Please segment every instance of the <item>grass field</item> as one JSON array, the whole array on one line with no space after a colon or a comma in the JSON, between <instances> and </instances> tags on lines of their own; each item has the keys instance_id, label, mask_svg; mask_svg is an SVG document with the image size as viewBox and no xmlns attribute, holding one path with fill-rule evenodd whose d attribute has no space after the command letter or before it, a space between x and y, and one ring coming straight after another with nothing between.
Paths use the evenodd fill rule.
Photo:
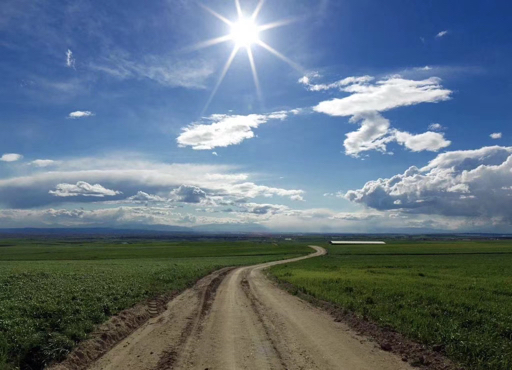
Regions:
<instances>
[{"instance_id":1,"label":"grass field","mask_svg":"<svg viewBox=\"0 0 512 370\"><path fill-rule=\"evenodd\" d=\"M382 325L391 327L417 341L431 345L443 345L447 356L469 369L482 370L512 370L512 242L456 242L393 242L384 246L325 246L329 252L327 256L274 267L270 271L279 279L290 283L305 293L365 316Z\"/></svg>"},{"instance_id":2,"label":"grass field","mask_svg":"<svg viewBox=\"0 0 512 370\"><path fill-rule=\"evenodd\" d=\"M141 241L126 245L119 241L42 240L0 240L0 369L40 369L49 362L63 357L98 324L103 322L110 316L143 300L165 292L181 290L189 286L199 278L221 267L251 264L292 257L311 252L309 248L289 243L281 245L253 242L148 242Z\"/></svg>"}]
</instances>

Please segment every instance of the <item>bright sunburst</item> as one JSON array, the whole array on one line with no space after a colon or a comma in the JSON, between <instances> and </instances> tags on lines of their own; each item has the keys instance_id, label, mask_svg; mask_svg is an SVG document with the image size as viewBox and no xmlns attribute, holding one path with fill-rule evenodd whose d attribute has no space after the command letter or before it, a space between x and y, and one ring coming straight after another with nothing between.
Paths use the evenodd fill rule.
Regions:
<instances>
[{"instance_id":1,"label":"bright sunburst","mask_svg":"<svg viewBox=\"0 0 512 370\"><path fill-rule=\"evenodd\" d=\"M241 19L235 23L231 27L231 31L230 35L232 39L238 47L251 47L251 45L259 41L259 33L260 31L258 27L252 19Z\"/></svg>"},{"instance_id":2,"label":"bright sunburst","mask_svg":"<svg viewBox=\"0 0 512 370\"><path fill-rule=\"evenodd\" d=\"M302 72L302 68L295 63L260 39L259 36L260 32L288 24L290 20L284 20L264 25L257 25L257 18L265 0L260 1L250 17L245 17L241 8L239 0L235 0L238 18L236 21L231 21L226 18L205 5L200 5L207 11L225 23L230 26L230 34L215 38L201 43L194 46L193 49L199 49L230 41L234 43L234 47L208 100L203 112L207 109L218 89L231 65L235 57L240 49L245 49L249 60L256 89L258 96L261 102L261 92L256 68L252 51L253 45L258 45L276 56L287 63L294 68Z\"/></svg>"}]
</instances>

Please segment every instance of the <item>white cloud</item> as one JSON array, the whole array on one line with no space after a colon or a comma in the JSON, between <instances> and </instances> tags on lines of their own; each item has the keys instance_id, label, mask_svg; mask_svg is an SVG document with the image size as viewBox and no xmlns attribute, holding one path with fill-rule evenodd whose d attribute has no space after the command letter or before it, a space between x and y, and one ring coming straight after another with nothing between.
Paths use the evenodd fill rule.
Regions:
<instances>
[{"instance_id":1,"label":"white cloud","mask_svg":"<svg viewBox=\"0 0 512 370\"><path fill-rule=\"evenodd\" d=\"M74 119L88 117L94 116L94 113L90 111L76 111L69 113L68 118Z\"/></svg>"},{"instance_id":2,"label":"white cloud","mask_svg":"<svg viewBox=\"0 0 512 370\"><path fill-rule=\"evenodd\" d=\"M55 190L50 190L48 193L58 197L73 197L77 196L94 197L98 197L113 196L121 194L121 192L113 190L108 189L99 184L92 185L84 181L79 181L75 184L69 184L63 183L57 185Z\"/></svg>"},{"instance_id":3,"label":"white cloud","mask_svg":"<svg viewBox=\"0 0 512 370\"><path fill-rule=\"evenodd\" d=\"M149 194L145 192L142 191L138 191L135 195L128 197L127 200L137 202L164 202L167 200L166 199L157 195Z\"/></svg>"},{"instance_id":4,"label":"white cloud","mask_svg":"<svg viewBox=\"0 0 512 370\"><path fill-rule=\"evenodd\" d=\"M292 200L299 201L303 201L304 190L292 190L277 188L270 187L261 185L256 185L249 182L244 183L236 184L231 187L230 192L233 195L241 198L245 197L254 198L260 196L270 198L275 195L283 197L287 197Z\"/></svg>"},{"instance_id":5,"label":"white cloud","mask_svg":"<svg viewBox=\"0 0 512 370\"><path fill-rule=\"evenodd\" d=\"M241 206L241 212L245 212L260 215L271 215L281 213L285 211L289 210L289 207L283 205L275 204L268 204L250 203L246 203Z\"/></svg>"},{"instance_id":6,"label":"white cloud","mask_svg":"<svg viewBox=\"0 0 512 370\"><path fill-rule=\"evenodd\" d=\"M191 146L193 150L210 150L217 147L225 147L238 144L247 139L253 138L255 135L252 130L272 119L283 120L288 116L289 112L282 111L268 114L253 114L245 116L239 115L230 115L216 114L208 117L197 123L194 123L187 127L183 128L183 132L177 138L178 145L181 147Z\"/></svg>"},{"instance_id":7,"label":"white cloud","mask_svg":"<svg viewBox=\"0 0 512 370\"><path fill-rule=\"evenodd\" d=\"M166 208L161 208L135 207L132 206L128 207L123 207L105 208L93 210L73 209L75 210L63 209L55 209L51 208L47 209L27 210L16 209L10 210L0 210L0 223L5 227L21 227L25 226L34 227L74 227L79 226L102 227L111 227L133 225L134 227L144 225L176 225L183 222L183 215L173 212L173 210Z\"/></svg>"},{"instance_id":8,"label":"white cloud","mask_svg":"<svg viewBox=\"0 0 512 370\"><path fill-rule=\"evenodd\" d=\"M375 112L354 115L349 122L354 123L359 122L360 127L357 131L349 132L344 142L345 154L358 157L361 152L374 150L390 154L387 150L387 145L392 142L396 142L404 146L414 152L426 151L437 151L450 145L450 141L445 139L443 133L429 132L418 134L413 134L390 128L390 124L388 120Z\"/></svg>"},{"instance_id":9,"label":"white cloud","mask_svg":"<svg viewBox=\"0 0 512 370\"><path fill-rule=\"evenodd\" d=\"M430 214L437 214L447 216L459 216L482 219L489 223L512 223L512 193L509 189L512 185L512 147L493 146L474 150L448 152L439 155L426 166L420 169L413 166L403 173L387 178L369 181L360 189L348 191L345 195L345 199L379 210L398 210L403 213Z\"/></svg>"},{"instance_id":10,"label":"white cloud","mask_svg":"<svg viewBox=\"0 0 512 370\"><path fill-rule=\"evenodd\" d=\"M404 106L408 106L423 103L435 103L450 99L451 91L442 87L439 78L433 77L422 80L409 80L397 75L374 82L372 76L349 77L329 85L312 85L309 77L305 76L298 81L306 85L311 90L318 91L333 88L337 88L344 92L351 93L346 97L333 99L321 102L313 108L314 111L333 116L352 116L349 123L359 123L360 127L357 131L349 132L344 140L345 154L358 157L361 152L375 150L385 153L393 154L387 151L387 143L396 142L415 152L424 150L437 151L450 145L450 141L446 140L443 134L430 131L419 134L412 134L391 128L389 120L381 116L380 112ZM427 66L420 69L426 71L431 68ZM440 125L434 127L438 129Z\"/></svg>"},{"instance_id":11,"label":"white cloud","mask_svg":"<svg viewBox=\"0 0 512 370\"><path fill-rule=\"evenodd\" d=\"M394 133L397 142L403 145L409 149L414 152L425 151L425 150L430 151L436 152L450 145L451 141L445 139L443 133L440 133L428 131L424 133L415 135L407 132L403 132L395 130Z\"/></svg>"},{"instance_id":12,"label":"white cloud","mask_svg":"<svg viewBox=\"0 0 512 370\"><path fill-rule=\"evenodd\" d=\"M200 188L196 186L185 185L181 185L181 186L175 189L170 192L170 198L175 201L179 202L188 203L196 203L194 204L202 203L207 201L207 193Z\"/></svg>"},{"instance_id":13,"label":"white cloud","mask_svg":"<svg viewBox=\"0 0 512 370\"><path fill-rule=\"evenodd\" d=\"M22 159L23 157L23 155L14 153L5 153L7 154L3 154L0 158L0 161L7 162L14 162Z\"/></svg>"},{"instance_id":14,"label":"white cloud","mask_svg":"<svg viewBox=\"0 0 512 370\"><path fill-rule=\"evenodd\" d=\"M218 153L214 151L213 150L212 155L217 156L218 156Z\"/></svg>"},{"instance_id":15,"label":"white cloud","mask_svg":"<svg viewBox=\"0 0 512 370\"><path fill-rule=\"evenodd\" d=\"M345 86L353 84L364 84L374 80L374 77L368 75L355 77L348 77L340 80L333 83L327 84L311 84L311 79L321 77L317 72L313 74L304 76L297 81L305 86L310 91L323 91L333 89L337 89L342 90Z\"/></svg>"},{"instance_id":16,"label":"white cloud","mask_svg":"<svg viewBox=\"0 0 512 370\"><path fill-rule=\"evenodd\" d=\"M349 85L341 90L352 94L343 98L337 98L322 102L313 108L315 111L333 116L351 116L368 112L381 112L403 106L407 106L422 103L435 103L450 99L451 91L442 87L439 78L433 77L423 80L410 80L402 78L398 75L384 80L380 80L373 84L357 84Z\"/></svg>"},{"instance_id":17,"label":"white cloud","mask_svg":"<svg viewBox=\"0 0 512 370\"><path fill-rule=\"evenodd\" d=\"M345 152L348 155L355 156L357 157L361 152L371 150L377 150L382 152L386 152L386 145L394 139L388 134L390 126L389 120L374 112L355 115L350 120L352 123L360 121L360 128L356 131L348 133L344 142Z\"/></svg>"},{"instance_id":18,"label":"white cloud","mask_svg":"<svg viewBox=\"0 0 512 370\"><path fill-rule=\"evenodd\" d=\"M500 139L502 138L502 134L501 132L498 132L490 134L490 137L493 139Z\"/></svg>"},{"instance_id":19,"label":"white cloud","mask_svg":"<svg viewBox=\"0 0 512 370\"><path fill-rule=\"evenodd\" d=\"M148 79L169 87L181 87L195 89L204 89L207 87L206 82L215 70L212 64L204 60L178 60L175 58L167 56L153 56L149 55L141 60L134 60L124 53L116 53L99 63L90 64L90 68L107 74L118 79Z\"/></svg>"},{"instance_id":20,"label":"white cloud","mask_svg":"<svg viewBox=\"0 0 512 370\"><path fill-rule=\"evenodd\" d=\"M436 36L436 38L439 38L443 37L449 33L449 31L447 30L442 30L444 31L440 31Z\"/></svg>"},{"instance_id":21,"label":"white cloud","mask_svg":"<svg viewBox=\"0 0 512 370\"><path fill-rule=\"evenodd\" d=\"M54 165L58 163L57 161L48 159L37 159L30 162L28 163L31 165L42 168L44 167L48 167Z\"/></svg>"},{"instance_id":22,"label":"white cloud","mask_svg":"<svg viewBox=\"0 0 512 370\"><path fill-rule=\"evenodd\" d=\"M76 62L73 56L73 53L69 48L66 53L66 66L70 68L75 68L75 62Z\"/></svg>"},{"instance_id":23,"label":"white cloud","mask_svg":"<svg viewBox=\"0 0 512 370\"><path fill-rule=\"evenodd\" d=\"M446 129L445 127L438 123L433 123L429 125L428 128L431 131L441 131Z\"/></svg>"},{"instance_id":24,"label":"white cloud","mask_svg":"<svg viewBox=\"0 0 512 370\"><path fill-rule=\"evenodd\" d=\"M186 190L195 187L208 195L207 201L211 203L244 202L251 198L277 196L300 200L304 194L303 190L276 188L250 182L251 175L235 171L236 167L221 165L180 164L168 164L141 160L139 155L122 154L117 158L85 158L63 161L55 164L51 171L42 172L34 167L33 172L25 176L0 179L0 207L9 208L34 208L56 203L69 202L68 197L57 197L47 192L58 184L75 184L81 181L91 184L98 184L107 189L114 189L126 195L125 197L140 196L127 201L143 201L141 192L168 200L171 192L181 200L189 200L186 196ZM76 197L77 201L83 202L100 201L93 197Z\"/></svg>"}]
</instances>

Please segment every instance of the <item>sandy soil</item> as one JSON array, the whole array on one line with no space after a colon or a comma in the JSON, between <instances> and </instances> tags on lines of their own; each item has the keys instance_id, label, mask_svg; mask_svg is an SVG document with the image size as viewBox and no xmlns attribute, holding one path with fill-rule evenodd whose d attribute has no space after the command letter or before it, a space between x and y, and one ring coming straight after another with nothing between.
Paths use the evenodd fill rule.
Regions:
<instances>
[{"instance_id":1,"label":"sandy soil","mask_svg":"<svg viewBox=\"0 0 512 370\"><path fill-rule=\"evenodd\" d=\"M307 256L284 261L278 261L211 274L197 283L195 287L184 292L169 303L167 309L160 315L150 320L90 366L88 370L113 369L149 370L178 369L222 370L259 369L306 369L389 370L412 369L409 365L393 354L382 350L373 343L358 335L341 322L335 322L329 314L278 288L263 275L262 269L275 265L323 255L327 252L321 247L311 246L317 251Z\"/></svg>"}]
</instances>

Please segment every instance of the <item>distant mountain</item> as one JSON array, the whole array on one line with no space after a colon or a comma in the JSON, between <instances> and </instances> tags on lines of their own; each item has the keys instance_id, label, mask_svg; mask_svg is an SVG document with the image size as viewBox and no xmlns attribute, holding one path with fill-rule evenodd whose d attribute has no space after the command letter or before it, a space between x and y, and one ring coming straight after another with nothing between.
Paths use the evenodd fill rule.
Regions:
<instances>
[{"instance_id":1,"label":"distant mountain","mask_svg":"<svg viewBox=\"0 0 512 370\"><path fill-rule=\"evenodd\" d=\"M202 233L206 232L209 233L268 233L271 231L267 228L259 224L250 223L240 224L232 223L234 224L211 224L196 226L191 229L195 232Z\"/></svg>"},{"instance_id":2,"label":"distant mountain","mask_svg":"<svg viewBox=\"0 0 512 370\"><path fill-rule=\"evenodd\" d=\"M165 227L165 229L151 229L129 228L52 228L10 228L0 229L0 234L25 235L29 236L34 235L46 235L50 236L57 235L131 235L160 233L192 233L191 229L184 227Z\"/></svg>"},{"instance_id":3,"label":"distant mountain","mask_svg":"<svg viewBox=\"0 0 512 370\"><path fill-rule=\"evenodd\" d=\"M129 236L138 235L171 234L191 234L210 233L214 234L223 233L268 233L269 229L257 224L211 224L192 227L187 227L163 225L121 225L115 228L96 227L80 228L64 228L60 227L50 228L0 228L0 235L31 236L56 236L61 235L65 236L76 235L84 236L85 235L125 235Z\"/></svg>"}]
</instances>

